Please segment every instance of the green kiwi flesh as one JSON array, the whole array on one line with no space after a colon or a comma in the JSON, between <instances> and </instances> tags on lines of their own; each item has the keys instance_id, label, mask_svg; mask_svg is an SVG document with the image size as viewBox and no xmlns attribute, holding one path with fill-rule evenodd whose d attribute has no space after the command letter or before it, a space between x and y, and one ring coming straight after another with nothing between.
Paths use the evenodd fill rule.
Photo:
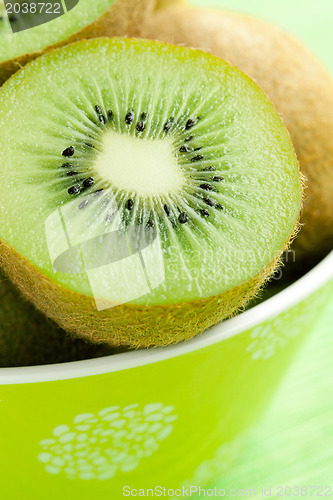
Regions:
<instances>
[{"instance_id":1,"label":"green kiwi flesh","mask_svg":"<svg viewBox=\"0 0 333 500\"><path fill-rule=\"evenodd\" d=\"M23 299L8 278L0 271L0 368L9 367L31 366L58 363L69 362L113 354L112 349L106 345L98 345L86 342L80 339L72 339L51 320L46 319L33 305Z\"/></svg>"},{"instance_id":2,"label":"green kiwi flesh","mask_svg":"<svg viewBox=\"0 0 333 500\"><path fill-rule=\"evenodd\" d=\"M224 61L199 51L143 40L113 38L82 41L51 52L30 63L5 83L0 94L0 163L3 171L0 189L1 264L26 297L67 330L93 340L139 347L168 344L189 338L241 309L271 274L281 254L294 234L301 206L301 181L296 157L288 134L272 104L252 80ZM129 258L117 254L117 249L105 244L105 234L136 234L136 242L128 240ZM67 270L66 263L54 264L58 255L66 255L70 265ZM143 251L135 245L154 234ZM84 242L97 240L102 244L87 248ZM110 254L119 265L108 265Z\"/></svg>"},{"instance_id":3,"label":"green kiwi flesh","mask_svg":"<svg viewBox=\"0 0 333 500\"><path fill-rule=\"evenodd\" d=\"M25 64L45 51L57 46L64 45L77 40L91 38L98 36L132 36L139 35L148 13L150 13L153 5L153 0L112 0L80 0L76 6L61 16L43 24L21 31L13 32L9 19L10 18L13 24L20 22L20 15L12 14L7 14L3 4L0 13L0 85L13 73ZM59 4L65 5L64 1Z\"/></svg>"}]
</instances>

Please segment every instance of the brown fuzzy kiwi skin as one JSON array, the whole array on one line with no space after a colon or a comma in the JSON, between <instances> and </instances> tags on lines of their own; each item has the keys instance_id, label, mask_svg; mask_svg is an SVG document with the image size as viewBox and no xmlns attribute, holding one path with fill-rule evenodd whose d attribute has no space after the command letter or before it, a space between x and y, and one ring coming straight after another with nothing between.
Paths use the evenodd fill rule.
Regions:
<instances>
[{"instance_id":1,"label":"brown fuzzy kiwi skin","mask_svg":"<svg viewBox=\"0 0 333 500\"><path fill-rule=\"evenodd\" d=\"M187 1L185 0L156 0L155 5L155 9L167 8L168 7L176 5L187 5Z\"/></svg>"},{"instance_id":2,"label":"brown fuzzy kiwi skin","mask_svg":"<svg viewBox=\"0 0 333 500\"><path fill-rule=\"evenodd\" d=\"M125 346L132 349L165 346L189 339L225 319L233 316L245 308L250 299L254 298L258 292L281 264L281 256L297 233L299 226L298 221L294 230L280 253L258 274L244 283L219 295L184 303L156 306L144 306L125 304L97 312L93 299L65 289L53 282L7 243L0 239L0 265L26 298L48 317L56 322L70 334L93 343L102 343L114 347Z\"/></svg>"},{"instance_id":3,"label":"brown fuzzy kiwi skin","mask_svg":"<svg viewBox=\"0 0 333 500\"><path fill-rule=\"evenodd\" d=\"M0 86L13 74L29 62L44 54L52 49L57 48L82 39L87 39L99 37L124 36L141 36L144 31L145 23L155 6L154 0L117 0L105 13L92 23L60 42L49 46L40 51L28 54L24 54L11 60L0 62Z\"/></svg>"},{"instance_id":4,"label":"brown fuzzy kiwi skin","mask_svg":"<svg viewBox=\"0 0 333 500\"><path fill-rule=\"evenodd\" d=\"M73 339L64 331L59 328L53 321L46 318L31 304L24 299L15 288L8 278L7 279L0 270L0 368L30 366L58 363L69 362L113 354L113 350L108 346L104 344L97 345L78 338Z\"/></svg>"},{"instance_id":5,"label":"brown fuzzy kiwi skin","mask_svg":"<svg viewBox=\"0 0 333 500\"><path fill-rule=\"evenodd\" d=\"M329 75L313 55L297 41L278 28L264 21L245 15L224 11L178 6L171 7L155 12L145 30L144 37L156 40L198 48L211 53L226 60L246 73L262 88L272 101L288 129L296 151L302 173L307 177L308 188L306 194L301 222L303 227L293 246L296 256L296 261L301 267L308 260L317 261L333 249L333 83Z\"/></svg>"}]
</instances>

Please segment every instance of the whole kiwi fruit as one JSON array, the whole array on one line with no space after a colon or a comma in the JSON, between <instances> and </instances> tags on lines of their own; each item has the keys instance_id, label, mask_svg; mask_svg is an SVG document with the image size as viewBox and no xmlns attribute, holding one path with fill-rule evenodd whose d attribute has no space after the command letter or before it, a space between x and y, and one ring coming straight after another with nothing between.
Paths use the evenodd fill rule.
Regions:
<instances>
[{"instance_id":1,"label":"whole kiwi fruit","mask_svg":"<svg viewBox=\"0 0 333 500\"><path fill-rule=\"evenodd\" d=\"M333 86L331 78L318 60L295 39L277 27L259 19L246 15L226 11L180 6L172 6L154 13L145 31L144 36L150 38L176 44L199 48L227 60L250 76L268 95L280 114L290 133L302 171L308 179L301 222L303 226L293 245L296 255L296 263L303 267L309 262L315 263L333 248Z\"/></svg>"},{"instance_id":2,"label":"whole kiwi fruit","mask_svg":"<svg viewBox=\"0 0 333 500\"><path fill-rule=\"evenodd\" d=\"M0 13L0 86L5 82L13 73L30 61L53 48L65 45L78 40L93 38L97 36L139 36L142 32L145 22L153 7L153 0L80 0L74 8L44 24L39 25L13 33L13 29L21 22L21 15L11 13L7 15L3 3ZM51 6L63 9L65 2ZM17 6L25 2L17 0ZM38 8L43 5L46 9L45 4L38 4Z\"/></svg>"},{"instance_id":3,"label":"whole kiwi fruit","mask_svg":"<svg viewBox=\"0 0 333 500\"><path fill-rule=\"evenodd\" d=\"M123 38L98 38L74 43L52 51L29 63L6 82L0 92L0 163L3 169L0 190L0 264L26 297L67 331L93 341L135 347L166 345L190 338L242 309L271 275L297 229L302 195L300 174L295 153L288 133L273 105L259 87L243 73L223 60L200 51L146 40Z\"/></svg>"},{"instance_id":4,"label":"whole kiwi fruit","mask_svg":"<svg viewBox=\"0 0 333 500\"><path fill-rule=\"evenodd\" d=\"M113 354L112 349L106 345L98 345L87 342L78 338L74 339L61 329L51 320L46 318L29 302L22 297L9 279L0 271L0 368L11 367L31 366L58 363L69 362Z\"/></svg>"}]
</instances>

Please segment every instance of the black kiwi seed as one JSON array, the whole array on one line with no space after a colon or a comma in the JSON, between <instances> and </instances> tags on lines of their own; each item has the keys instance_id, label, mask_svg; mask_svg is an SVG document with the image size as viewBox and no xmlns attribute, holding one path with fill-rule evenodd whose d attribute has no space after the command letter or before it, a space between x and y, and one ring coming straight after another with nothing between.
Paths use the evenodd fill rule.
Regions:
<instances>
[{"instance_id":1,"label":"black kiwi seed","mask_svg":"<svg viewBox=\"0 0 333 500\"><path fill-rule=\"evenodd\" d=\"M188 130L192 128L198 121L198 119L188 119L187 123L186 124L185 129Z\"/></svg>"},{"instance_id":2,"label":"black kiwi seed","mask_svg":"<svg viewBox=\"0 0 333 500\"><path fill-rule=\"evenodd\" d=\"M144 131L145 127L145 122L147 118L147 115L144 111L140 116L140 121L137 123L136 128L138 132L140 132Z\"/></svg>"},{"instance_id":3,"label":"black kiwi seed","mask_svg":"<svg viewBox=\"0 0 333 500\"><path fill-rule=\"evenodd\" d=\"M209 166L207 167L202 171L214 171L217 169L213 166Z\"/></svg>"},{"instance_id":4,"label":"black kiwi seed","mask_svg":"<svg viewBox=\"0 0 333 500\"><path fill-rule=\"evenodd\" d=\"M127 113L125 117L125 123L129 125L131 125L133 123L134 119L134 113L131 111Z\"/></svg>"},{"instance_id":5,"label":"black kiwi seed","mask_svg":"<svg viewBox=\"0 0 333 500\"><path fill-rule=\"evenodd\" d=\"M73 186L68 189L68 193L72 195L80 193L81 189L80 185L75 185Z\"/></svg>"},{"instance_id":6,"label":"black kiwi seed","mask_svg":"<svg viewBox=\"0 0 333 500\"><path fill-rule=\"evenodd\" d=\"M190 148L188 146L184 145L180 147L179 151L182 152L189 152L190 150Z\"/></svg>"},{"instance_id":7,"label":"black kiwi seed","mask_svg":"<svg viewBox=\"0 0 333 500\"><path fill-rule=\"evenodd\" d=\"M95 195L93 196L98 196L103 192L103 188L96 190L93 194Z\"/></svg>"},{"instance_id":8,"label":"black kiwi seed","mask_svg":"<svg viewBox=\"0 0 333 500\"><path fill-rule=\"evenodd\" d=\"M134 206L134 200L132 199L128 199L126 203L126 207L128 210L132 210Z\"/></svg>"},{"instance_id":9,"label":"black kiwi seed","mask_svg":"<svg viewBox=\"0 0 333 500\"><path fill-rule=\"evenodd\" d=\"M170 208L166 203L164 206L164 210L167 216L169 216L171 212L170 209Z\"/></svg>"},{"instance_id":10,"label":"black kiwi seed","mask_svg":"<svg viewBox=\"0 0 333 500\"><path fill-rule=\"evenodd\" d=\"M198 147L194 149L194 151L198 151L202 149L202 147Z\"/></svg>"},{"instance_id":11,"label":"black kiwi seed","mask_svg":"<svg viewBox=\"0 0 333 500\"><path fill-rule=\"evenodd\" d=\"M184 224L188 222L188 217L186 213L187 212L184 212L179 215L178 219L181 224Z\"/></svg>"},{"instance_id":12,"label":"black kiwi seed","mask_svg":"<svg viewBox=\"0 0 333 500\"><path fill-rule=\"evenodd\" d=\"M215 207L216 205L216 204L212 199L208 198L203 198L203 201L208 205L211 207Z\"/></svg>"},{"instance_id":13,"label":"black kiwi seed","mask_svg":"<svg viewBox=\"0 0 333 500\"><path fill-rule=\"evenodd\" d=\"M87 187L91 187L95 182L93 178L92 177L88 177L90 178L85 179L83 183L83 186L87 188Z\"/></svg>"},{"instance_id":14,"label":"black kiwi seed","mask_svg":"<svg viewBox=\"0 0 333 500\"><path fill-rule=\"evenodd\" d=\"M95 110L98 115L99 121L103 124L107 123L106 122L106 120L102 112L102 110L99 105L96 105L95 108Z\"/></svg>"},{"instance_id":15,"label":"black kiwi seed","mask_svg":"<svg viewBox=\"0 0 333 500\"><path fill-rule=\"evenodd\" d=\"M148 229L153 227L154 226L153 221L149 220L146 225L146 226Z\"/></svg>"},{"instance_id":16,"label":"black kiwi seed","mask_svg":"<svg viewBox=\"0 0 333 500\"><path fill-rule=\"evenodd\" d=\"M81 210L82 209L86 207L89 202L88 200L85 200L80 203L78 208Z\"/></svg>"},{"instance_id":17,"label":"black kiwi seed","mask_svg":"<svg viewBox=\"0 0 333 500\"><path fill-rule=\"evenodd\" d=\"M140 132L144 131L145 127L145 123L141 121L137 123L136 128L137 131Z\"/></svg>"},{"instance_id":18,"label":"black kiwi seed","mask_svg":"<svg viewBox=\"0 0 333 500\"><path fill-rule=\"evenodd\" d=\"M63 165L62 163L62 168L73 168L73 165L70 163L64 163Z\"/></svg>"},{"instance_id":19,"label":"black kiwi seed","mask_svg":"<svg viewBox=\"0 0 333 500\"><path fill-rule=\"evenodd\" d=\"M94 146L93 145L89 143L85 143L85 147L86 146L90 148L94 148Z\"/></svg>"},{"instance_id":20,"label":"black kiwi seed","mask_svg":"<svg viewBox=\"0 0 333 500\"><path fill-rule=\"evenodd\" d=\"M200 212L200 214L204 217L208 217L209 215L209 211L205 209L201 209Z\"/></svg>"},{"instance_id":21,"label":"black kiwi seed","mask_svg":"<svg viewBox=\"0 0 333 500\"><path fill-rule=\"evenodd\" d=\"M70 171L65 174L68 176L73 176L78 174L78 172L76 171Z\"/></svg>"},{"instance_id":22,"label":"black kiwi seed","mask_svg":"<svg viewBox=\"0 0 333 500\"><path fill-rule=\"evenodd\" d=\"M215 208L220 210L224 210L224 206L223 206L220 204L215 204Z\"/></svg>"},{"instance_id":23,"label":"black kiwi seed","mask_svg":"<svg viewBox=\"0 0 333 500\"><path fill-rule=\"evenodd\" d=\"M62 155L65 157L69 157L73 156L75 151L74 152L74 148L75 147L71 146L67 148L62 152Z\"/></svg>"},{"instance_id":24,"label":"black kiwi seed","mask_svg":"<svg viewBox=\"0 0 333 500\"><path fill-rule=\"evenodd\" d=\"M216 182L221 182L223 179L223 177L219 176L215 176L211 179Z\"/></svg>"},{"instance_id":25,"label":"black kiwi seed","mask_svg":"<svg viewBox=\"0 0 333 500\"><path fill-rule=\"evenodd\" d=\"M111 121L113 118L113 112L112 110L108 110L107 113L108 120Z\"/></svg>"},{"instance_id":26,"label":"black kiwi seed","mask_svg":"<svg viewBox=\"0 0 333 500\"><path fill-rule=\"evenodd\" d=\"M200 187L202 189L208 191L212 191L213 188L212 187L210 184L204 183L205 184L201 184Z\"/></svg>"},{"instance_id":27,"label":"black kiwi seed","mask_svg":"<svg viewBox=\"0 0 333 500\"><path fill-rule=\"evenodd\" d=\"M172 117L170 118L166 121L166 122L164 126L164 132L168 133L171 128L173 124L174 120L174 118Z\"/></svg>"},{"instance_id":28,"label":"black kiwi seed","mask_svg":"<svg viewBox=\"0 0 333 500\"><path fill-rule=\"evenodd\" d=\"M194 162L202 160L204 157L203 155L197 155L191 158L191 162Z\"/></svg>"},{"instance_id":29,"label":"black kiwi seed","mask_svg":"<svg viewBox=\"0 0 333 500\"><path fill-rule=\"evenodd\" d=\"M185 138L185 142L191 141L194 137L192 134L191 136L189 136Z\"/></svg>"}]
</instances>

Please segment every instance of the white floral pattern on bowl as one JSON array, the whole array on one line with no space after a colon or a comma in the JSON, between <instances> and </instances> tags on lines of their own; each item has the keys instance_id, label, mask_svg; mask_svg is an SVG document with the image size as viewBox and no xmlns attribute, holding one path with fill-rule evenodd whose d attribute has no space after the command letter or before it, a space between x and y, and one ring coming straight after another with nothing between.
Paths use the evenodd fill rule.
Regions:
<instances>
[{"instance_id":1,"label":"white floral pattern on bowl","mask_svg":"<svg viewBox=\"0 0 333 500\"><path fill-rule=\"evenodd\" d=\"M173 431L173 423L178 417L173 412L175 406L166 406L161 403L151 403L142 408L137 404L132 404L125 407L113 406L102 409L98 414L88 413L80 414L75 417L71 426L64 424L53 429L52 438L40 440L42 451L38 456L38 460L43 463L47 472L51 474L65 474L68 479L96 480L107 480L112 478L119 472L128 472L137 468L141 460L150 456L158 450L160 442L166 439Z\"/></svg>"},{"instance_id":2,"label":"white floral pattern on bowl","mask_svg":"<svg viewBox=\"0 0 333 500\"><path fill-rule=\"evenodd\" d=\"M191 486L202 487L209 486L209 484L228 471L237 458L245 440L245 435L240 434L231 441L224 443L216 449L213 457L204 461L196 468L192 477L181 483L180 488L185 490L190 488ZM197 495L192 498L199 498ZM175 495L173 499L177 498Z\"/></svg>"},{"instance_id":3,"label":"white floral pattern on bowl","mask_svg":"<svg viewBox=\"0 0 333 500\"><path fill-rule=\"evenodd\" d=\"M317 316L320 305L326 303L323 299L332 288L331 283L313 296L312 295L305 301L284 312L268 322L265 322L255 327L251 332L250 336L252 341L245 350L250 353L253 360L267 360L274 356L280 349L284 347L292 340L304 332L306 327L310 329Z\"/></svg>"}]
</instances>

